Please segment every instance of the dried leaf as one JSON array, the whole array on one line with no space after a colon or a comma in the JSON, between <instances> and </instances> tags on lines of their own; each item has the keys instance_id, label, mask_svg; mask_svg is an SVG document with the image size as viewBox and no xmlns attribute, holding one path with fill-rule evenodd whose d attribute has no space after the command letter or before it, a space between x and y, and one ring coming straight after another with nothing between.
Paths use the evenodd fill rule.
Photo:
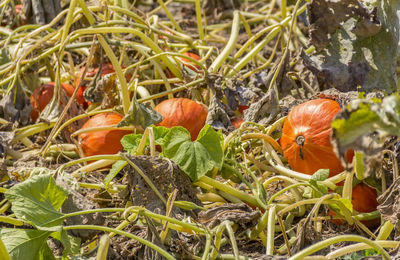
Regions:
<instances>
[{"instance_id":1,"label":"dried leaf","mask_svg":"<svg viewBox=\"0 0 400 260\"><path fill-rule=\"evenodd\" d=\"M377 200L379 204L378 209L380 212L382 216L386 221L390 221L392 224L396 225L398 230L400 228L400 224L399 220L400 216L400 178L397 178L383 194L379 196Z\"/></svg>"},{"instance_id":2,"label":"dried leaf","mask_svg":"<svg viewBox=\"0 0 400 260\"><path fill-rule=\"evenodd\" d=\"M26 125L29 123L31 110L32 110L31 104L28 97L25 94L18 79L15 85L0 101L0 116L6 120L12 122L17 122L22 125Z\"/></svg>"},{"instance_id":3,"label":"dried leaf","mask_svg":"<svg viewBox=\"0 0 400 260\"><path fill-rule=\"evenodd\" d=\"M363 6L360 2L355 0L343 1L324 0L322 1L313 1L308 8L308 14L311 25L311 41L318 50L313 56L302 55L304 65L316 75L322 89L333 87L343 91L357 90L358 85L363 90L368 92L379 89L390 93L396 90L395 74L396 64L396 59L399 49L398 42L399 32L399 20L396 12L400 7L400 2L395 0L381 1L378 7L371 10Z\"/></svg>"},{"instance_id":4,"label":"dried leaf","mask_svg":"<svg viewBox=\"0 0 400 260\"><path fill-rule=\"evenodd\" d=\"M126 126L134 125L135 126L140 126L144 129L151 125L155 125L159 123L163 120L163 116L161 115L153 109L152 108L148 103L140 103L138 102L134 99L131 104L128 114L124 116L124 117L118 125L119 127Z\"/></svg>"},{"instance_id":5,"label":"dried leaf","mask_svg":"<svg viewBox=\"0 0 400 260\"><path fill-rule=\"evenodd\" d=\"M258 222L261 215L260 211L255 211L250 208L247 204L241 203L243 204L226 204L208 209L207 211L203 211L199 213L200 222L205 225L210 229L218 225L224 221L228 220L232 221L237 224L244 229L246 229L250 227L254 227Z\"/></svg>"},{"instance_id":6,"label":"dried leaf","mask_svg":"<svg viewBox=\"0 0 400 260\"><path fill-rule=\"evenodd\" d=\"M208 112L206 120L206 124L208 124L214 128L215 129L227 129L232 126L231 122L230 121L228 113L226 111L225 105L215 96L217 95L213 95L211 98L209 107L208 108Z\"/></svg>"},{"instance_id":7,"label":"dried leaf","mask_svg":"<svg viewBox=\"0 0 400 260\"><path fill-rule=\"evenodd\" d=\"M245 110L244 117L244 121L258 122L261 124L267 124L273 120L278 113L279 109L278 99L276 91L274 89L270 89L258 102L251 104L249 108Z\"/></svg>"},{"instance_id":8,"label":"dried leaf","mask_svg":"<svg viewBox=\"0 0 400 260\"><path fill-rule=\"evenodd\" d=\"M381 26L377 16L377 9L369 10L363 4L356 0L336 1L329 0L319 1L314 0L307 7L307 12L310 25L310 31L311 43L315 46L317 50L322 50L330 44L331 37L337 30L341 28L343 23L347 21L351 17L355 18L357 22L351 30L358 36L368 37L374 35L379 32Z\"/></svg>"}]
</instances>

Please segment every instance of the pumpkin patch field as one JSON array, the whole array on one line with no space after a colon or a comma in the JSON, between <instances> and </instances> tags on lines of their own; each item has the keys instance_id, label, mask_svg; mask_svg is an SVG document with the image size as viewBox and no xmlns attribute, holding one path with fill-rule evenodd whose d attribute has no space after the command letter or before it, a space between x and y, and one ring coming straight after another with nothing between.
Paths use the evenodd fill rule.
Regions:
<instances>
[{"instance_id":1,"label":"pumpkin patch field","mask_svg":"<svg viewBox=\"0 0 400 260\"><path fill-rule=\"evenodd\" d=\"M193 259L197 260L232 259L311 259L400 259L400 58L400 1L342 0L170 0L70 1L4 0L0 5L0 259L97 259Z\"/></svg>"}]
</instances>

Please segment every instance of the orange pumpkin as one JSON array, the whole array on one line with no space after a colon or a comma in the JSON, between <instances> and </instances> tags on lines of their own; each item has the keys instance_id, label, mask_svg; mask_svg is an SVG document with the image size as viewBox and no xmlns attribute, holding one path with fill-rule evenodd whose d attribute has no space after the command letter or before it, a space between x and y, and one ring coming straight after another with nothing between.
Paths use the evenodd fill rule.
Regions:
<instances>
[{"instance_id":1,"label":"orange pumpkin","mask_svg":"<svg viewBox=\"0 0 400 260\"><path fill-rule=\"evenodd\" d=\"M50 83L42 85L34 90L30 98L31 106L32 104L31 118L34 123L39 116L39 113L43 111L43 110L47 105L50 101L53 96L54 92L54 82L50 82ZM70 85L65 83L61 83L62 88L64 89L69 97L71 97L75 89ZM85 101L83 97L83 90L79 89L77 95L75 97L78 103L85 107Z\"/></svg>"},{"instance_id":2,"label":"orange pumpkin","mask_svg":"<svg viewBox=\"0 0 400 260\"><path fill-rule=\"evenodd\" d=\"M333 176L343 171L344 169L341 163L334 153L330 139L331 131L331 123L336 114L340 111L339 105L336 101L328 99L316 99L301 104L293 108L288 115L284 123L280 143L290 166L296 171L307 174L312 174L320 169L330 169L329 177Z\"/></svg>"},{"instance_id":3,"label":"orange pumpkin","mask_svg":"<svg viewBox=\"0 0 400 260\"><path fill-rule=\"evenodd\" d=\"M205 124L208 112L206 108L202 105L192 100L185 98L174 98L163 101L153 109L164 117L163 121L157 125L163 126L169 128L176 126L181 126L185 128L190 132L192 141L196 139L200 131Z\"/></svg>"},{"instance_id":4,"label":"orange pumpkin","mask_svg":"<svg viewBox=\"0 0 400 260\"><path fill-rule=\"evenodd\" d=\"M352 193L352 200L353 210L354 210L360 213L367 213L372 212L376 210L378 205L377 198L377 190L363 183L359 183L353 188ZM365 225L369 227L376 226L380 221L379 217L376 219L360 221ZM341 225L344 221L340 219L332 219L331 221L337 225ZM329 215L334 216L337 214L330 210Z\"/></svg>"},{"instance_id":5,"label":"orange pumpkin","mask_svg":"<svg viewBox=\"0 0 400 260\"><path fill-rule=\"evenodd\" d=\"M124 130L101 130L99 131L83 133L78 135L78 139L82 150L84 155L88 156L104 154L113 154L117 153L123 149L123 147L120 141L124 135L132 133L132 131ZM114 112L108 113L101 113L96 115L91 118L83 125L81 129L99 127L105 126L109 126L117 124L122 120L123 116L119 114Z\"/></svg>"}]
</instances>

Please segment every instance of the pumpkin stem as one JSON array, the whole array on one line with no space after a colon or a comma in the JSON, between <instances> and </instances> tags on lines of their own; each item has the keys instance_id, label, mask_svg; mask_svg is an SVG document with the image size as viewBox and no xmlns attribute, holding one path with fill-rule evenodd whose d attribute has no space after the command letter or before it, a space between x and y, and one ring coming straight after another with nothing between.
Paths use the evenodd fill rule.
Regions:
<instances>
[{"instance_id":1,"label":"pumpkin stem","mask_svg":"<svg viewBox=\"0 0 400 260\"><path fill-rule=\"evenodd\" d=\"M296 143L298 144L300 153L300 157L303 161L304 160L304 156L302 151L302 147L304 146L305 141L305 137L302 135L300 135L296 137Z\"/></svg>"}]
</instances>

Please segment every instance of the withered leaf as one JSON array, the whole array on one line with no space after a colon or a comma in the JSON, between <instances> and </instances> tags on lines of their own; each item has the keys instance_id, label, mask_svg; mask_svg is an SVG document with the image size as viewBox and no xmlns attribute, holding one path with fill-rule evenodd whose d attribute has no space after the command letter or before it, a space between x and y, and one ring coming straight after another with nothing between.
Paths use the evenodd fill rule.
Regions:
<instances>
[{"instance_id":1,"label":"withered leaf","mask_svg":"<svg viewBox=\"0 0 400 260\"><path fill-rule=\"evenodd\" d=\"M400 2L395 0L383 1L379 2L378 6L372 9L368 9L356 0L342 1L323 0L312 2L308 7L308 15L310 23L311 43L316 47L317 52L310 56L302 54L303 64L316 75L321 89L326 89L332 87L345 92L358 89L360 85L362 90L368 92L380 89L390 93L396 90L395 74L396 66L396 58L398 54L399 20L396 12L400 7Z\"/></svg>"},{"instance_id":2,"label":"withered leaf","mask_svg":"<svg viewBox=\"0 0 400 260\"><path fill-rule=\"evenodd\" d=\"M0 100L0 116L6 120L14 123L15 122L22 125L27 125L30 119L30 115L32 108L29 98L27 97L20 84L18 79L15 85L9 92L8 90L7 94Z\"/></svg>"}]
</instances>

